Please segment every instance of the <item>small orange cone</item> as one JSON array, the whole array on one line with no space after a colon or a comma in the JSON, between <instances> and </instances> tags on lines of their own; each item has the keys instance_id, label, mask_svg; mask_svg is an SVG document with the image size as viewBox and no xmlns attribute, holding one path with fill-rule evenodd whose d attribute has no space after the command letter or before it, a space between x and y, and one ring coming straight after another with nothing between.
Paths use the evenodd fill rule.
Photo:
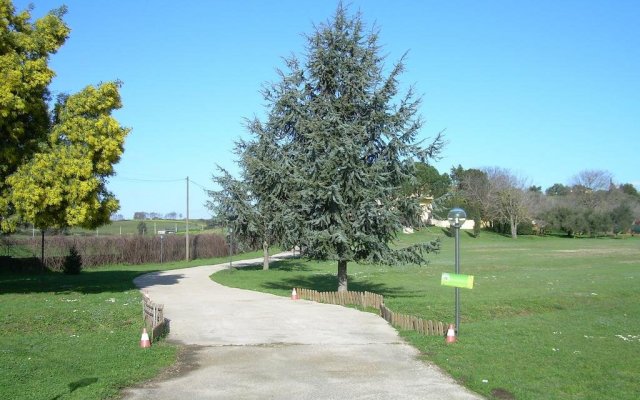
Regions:
<instances>
[{"instance_id":1,"label":"small orange cone","mask_svg":"<svg viewBox=\"0 0 640 400\"><path fill-rule=\"evenodd\" d=\"M450 324L447 331L446 339L446 343L454 343L456 342L456 338L455 334L454 325L452 324Z\"/></svg>"},{"instance_id":2,"label":"small orange cone","mask_svg":"<svg viewBox=\"0 0 640 400\"><path fill-rule=\"evenodd\" d=\"M293 288L291 296L292 301L293 300L298 300L298 296L297 292L295 288Z\"/></svg>"},{"instance_id":3,"label":"small orange cone","mask_svg":"<svg viewBox=\"0 0 640 400\"><path fill-rule=\"evenodd\" d=\"M151 347L151 344L148 333L147 334L146 328L143 328L143 330L140 343L140 347L143 348L147 348Z\"/></svg>"}]
</instances>

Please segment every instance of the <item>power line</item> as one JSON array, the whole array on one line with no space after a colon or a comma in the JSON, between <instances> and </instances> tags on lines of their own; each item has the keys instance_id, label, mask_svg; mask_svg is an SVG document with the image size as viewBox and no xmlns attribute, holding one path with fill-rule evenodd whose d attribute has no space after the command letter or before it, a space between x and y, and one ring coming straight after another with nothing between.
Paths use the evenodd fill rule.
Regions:
<instances>
[{"instance_id":1,"label":"power line","mask_svg":"<svg viewBox=\"0 0 640 400\"><path fill-rule=\"evenodd\" d=\"M206 191L212 191L212 189L208 188L203 185L200 184L196 182L191 179L190 178L190 182L201 188Z\"/></svg>"},{"instance_id":2,"label":"power line","mask_svg":"<svg viewBox=\"0 0 640 400\"><path fill-rule=\"evenodd\" d=\"M127 181L138 182L158 182L162 183L173 182L179 182L184 181L184 178L174 179L161 179L139 178L134 178L124 177L116 175L116 176L109 178L111 179L115 178L116 179Z\"/></svg>"},{"instance_id":3,"label":"power line","mask_svg":"<svg viewBox=\"0 0 640 400\"><path fill-rule=\"evenodd\" d=\"M142 178L135 178L129 177L115 176L114 178L125 181L138 182L166 183L179 182L184 181L184 178L172 179L164 179ZM197 186L206 191L212 191L213 189L207 187L199 183L194 181L193 179L189 178L189 182Z\"/></svg>"}]
</instances>

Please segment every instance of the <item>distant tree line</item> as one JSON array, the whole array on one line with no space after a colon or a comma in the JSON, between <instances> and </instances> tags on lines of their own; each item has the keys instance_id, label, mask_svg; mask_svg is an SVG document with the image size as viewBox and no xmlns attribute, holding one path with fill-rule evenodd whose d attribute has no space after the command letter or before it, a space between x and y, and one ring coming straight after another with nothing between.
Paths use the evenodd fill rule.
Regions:
<instances>
[{"instance_id":1,"label":"distant tree line","mask_svg":"<svg viewBox=\"0 0 640 400\"><path fill-rule=\"evenodd\" d=\"M183 219L183 213L171 212L164 214L159 213L155 212L149 212L139 211L134 213L133 218L135 220L152 220L167 219L172 220Z\"/></svg>"},{"instance_id":2,"label":"distant tree line","mask_svg":"<svg viewBox=\"0 0 640 400\"><path fill-rule=\"evenodd\" d=\"M614 184L613 176L609 172L600 170L584 170L574 176L568 185L557 183L548 188L543 193L541 186L529 185L526 178L519 176L504 168L465 169L460 165L451 169L449 177L451 181L450 190L435 199L437 214L444 219L448 210L457 205L465 209L469 218L475 221L475 233L479 234L481 225L501 233L508 233L515 239L518 234L543 233L553 230L565 233L568 236L580 235L593 236L628 232L640 214L640 196L632 183Z\"/></svg>"}]
</instances>

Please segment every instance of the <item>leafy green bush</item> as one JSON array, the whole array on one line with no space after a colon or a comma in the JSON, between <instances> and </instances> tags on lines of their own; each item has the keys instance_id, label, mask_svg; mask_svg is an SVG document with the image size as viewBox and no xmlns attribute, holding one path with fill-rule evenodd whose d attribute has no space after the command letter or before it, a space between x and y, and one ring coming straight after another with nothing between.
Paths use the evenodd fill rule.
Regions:
<instances>
[{"instance_id":1,"label":"leafy green bush","mask_svg":"<svg viewBox=\"0 0 640 400\"><path fill-rule=\"evenodd\" d=\"M536 232L534 232L534 227L531 221L526 221L519 223L517 229L517 234L520 235L532 235Z\"/></svg>"}]
</instances>

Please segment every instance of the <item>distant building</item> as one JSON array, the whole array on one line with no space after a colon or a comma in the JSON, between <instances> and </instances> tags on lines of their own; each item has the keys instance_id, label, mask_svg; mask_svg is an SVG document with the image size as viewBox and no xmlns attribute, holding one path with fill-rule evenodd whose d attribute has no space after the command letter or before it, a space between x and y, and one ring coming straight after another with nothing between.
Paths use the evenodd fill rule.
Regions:
<instances>
[{"instance_id":1,"label":"distant building","mask_svg":"<svg viewBox=\"0 0 640 400\"><path fill-rule=\"evenodd\" d=\"M450 226L448 220L439 220L433 217L433 201L435 199L431 196L425 196L420 199L420 205L422 209L422 213L421 220L424 224L429 225L445 228L449 228ZM475 223L472 219L467 219L462 226L461 229L473 230Z\"/></svg>"},{"instance_id":2,"label":"distant building","mask_svg":"<svg viewBox=\"0 0 640 400\"><path fill-rule=\"evenodd\" d=\"M425 196L421 197L419 202L422 210L421 220L423 224L429 225L433 225L432 219L433 217L433 202L434 198L431 196Z\"/></svg>"}]
</instances>

